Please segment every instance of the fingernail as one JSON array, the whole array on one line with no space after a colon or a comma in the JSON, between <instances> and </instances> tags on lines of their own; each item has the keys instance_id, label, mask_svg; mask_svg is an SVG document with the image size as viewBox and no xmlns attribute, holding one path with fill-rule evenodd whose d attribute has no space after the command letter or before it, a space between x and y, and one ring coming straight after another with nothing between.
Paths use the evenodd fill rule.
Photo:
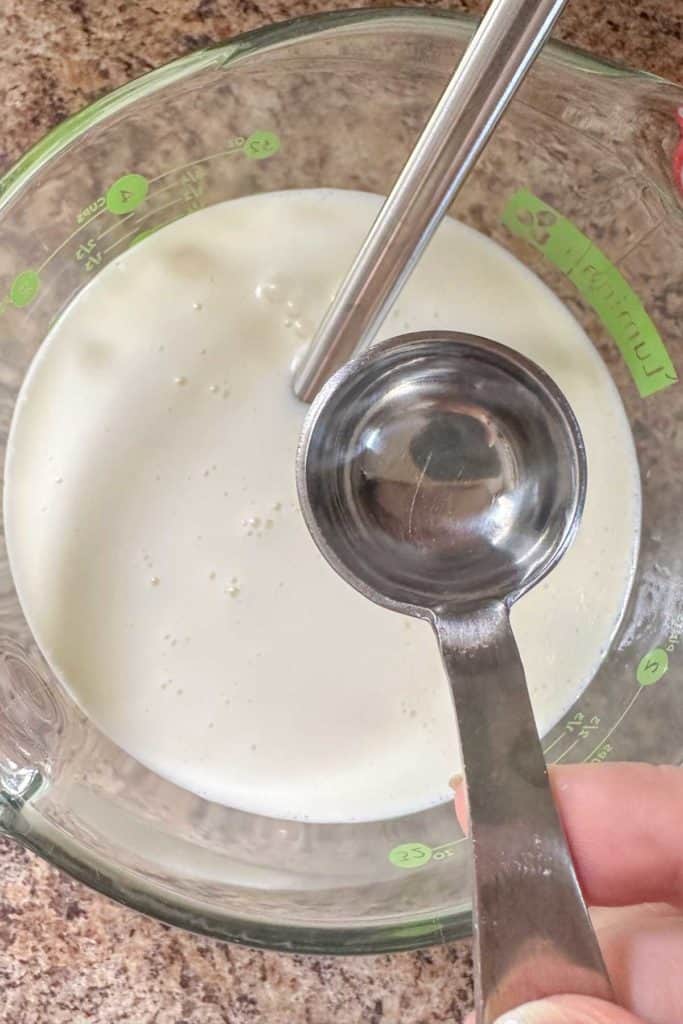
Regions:
<instances>
[{"instance_id":1,"label":"fingernail","mask_svg":"<svg viewBox=\"0 0 683 1024\"><path fill-rule=\"evenodd\" d=\"M525 1004L496 1020L495 1024L568 1024L568 1018L562 1009L545 1000Z\"/></svg>"},{"instance_id":2,"label":"fingernail","mask_svg":"<svg viewBox=\"0 0 683 1024\"><path fill-rule=\"evenodd\" d=\"M454 774L450 779L448 784L451 789L455 792L464 780L464 776L461 774Z\"/></svg>"}]
</instances>

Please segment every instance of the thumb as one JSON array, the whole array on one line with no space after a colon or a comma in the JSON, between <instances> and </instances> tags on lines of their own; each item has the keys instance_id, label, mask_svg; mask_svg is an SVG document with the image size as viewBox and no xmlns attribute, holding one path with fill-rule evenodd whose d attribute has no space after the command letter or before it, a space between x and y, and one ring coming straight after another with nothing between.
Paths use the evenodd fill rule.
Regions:
<instances>
[{"instance_id":1,"label":"thumb","mask_svg":"<svg viewBox=\"0 0 683 1024\"><path fill-rule=\"evenodd\" d=\"M499 1018L494 1024L644 1024L641 1018L636 1017L626 1010L602 1000L584 996L562 995L527 1003Z\"/></svg>"}]
</instances>

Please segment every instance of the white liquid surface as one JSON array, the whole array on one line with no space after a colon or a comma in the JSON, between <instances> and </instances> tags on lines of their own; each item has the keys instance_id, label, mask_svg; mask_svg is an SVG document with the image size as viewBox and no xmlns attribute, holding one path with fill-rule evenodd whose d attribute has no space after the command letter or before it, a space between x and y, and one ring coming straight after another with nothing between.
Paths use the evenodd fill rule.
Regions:
<instances>
[{"instance_id":1,"label":"white liquid surface","mask_svg":"<svg viewBox=\"0 0 683 1024\"><path fill-rule=\"evenodd\" d=\"M291 395L289 367L299 347L308 339L359 246L381 202L374 196L336 191L303 191L249 197L200 211L150 237L101 273L56 322L27 377L15 414L6 469L6 526L12 570L27 618L52 667L98 726L145 765L202 796L256 813L321 821L369 820L409 813L449 798L448 781L460 763L450 697L430 627L374 606L339 579L314 547L297 507L293 462L304 409ZM458 329L492 337L521 351L546 369L568 396L584 433L589 465L588 500L578 538L555 572L515 607L512 618L541 731L552 727L591 679L611 639L630 588L638 541L641 498L631 434L610 375L579 325L538 278L491 241L451 219L443 224L381 332L381 337L432 327Z\"/></svg>"}]
</instances>

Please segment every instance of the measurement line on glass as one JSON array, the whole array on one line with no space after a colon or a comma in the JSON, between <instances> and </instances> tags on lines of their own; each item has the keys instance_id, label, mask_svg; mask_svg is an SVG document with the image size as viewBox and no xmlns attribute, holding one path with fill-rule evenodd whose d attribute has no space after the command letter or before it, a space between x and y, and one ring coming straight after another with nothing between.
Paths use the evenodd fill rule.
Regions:
<instances>
[{"instance_id":1,"label":"measurement line on glass","mask_svg":"<svg viewBox=\"0 0 683 1024\"><path fill-rule=\"evenodd\" d=\"M565 729L549 746L544 749L543 753L546 755L567 735L567 731Z\"/></svg>"},{"instance_id":2,"label":"measurement line on glass","mask_svg":"<svg viewBox=\"0 0 683 1024\"><path fill-rule=\"evenodd\" d=\"M641 693L644 692L640 686L622 713L606 734L601 741L590 753L584 760L586 762L590 761L598 752L600 749L610 738L623 721L634 705Z\"/></svg>"},{"instance_id":3,"label":"measurement line on glass","mask_svg":"<svg viewBox=\"0 0 683 1024\"><path fill-rule=\"evenodd\" d=\"M172 175L181 173L197 165L206 163L219 158L236 154L244 151L247 139L241 139L241 143L232 146L227 149L211 154L169 169L149 180L149 185L154 184ZM99 210L81 224L50 253L38 268L38 273L42 272L55 256L59 254L79 233L88 227L104 213L111 213L104 204ZM103 232L98 239L116 228L128 218L131 214L121 220L118 220ZM156 189L154 195L176 186L172 183L162 190Z\"/></svg>"},{"instance_id":4,"label":"measurement line on glass","mask_svg":"<svg viewBox=\"0 0 683 1024\"><path fill-rule=\"evenodd\" d=\"M53 250L39 266L38 271L39 275L46 268L53 258L57 255L85 228L103 211L100 211L89 220L78 226L57 248Z\"/></svg>"},{"instance_id":5,"label":"measurement line on glass","mask_svg":"<svg viewBox=\"0 0 683 1024\"><path fill-rule=\"evenodd\" d=\"M568 732L573 732L575 727L580 731L577 737L564 752L558 755L553 763L558 764L563 760L583 741L589 738L600 727L601 721L598 716L593 716L589 719L582 713L578 713L574 718L565 731L559 738L560 739Z\"/></svg>"},{"instance_id":6,"label":"measurement line on glass","mask_svg":"<svg viewBox=\"0 0 683 1024\"><path fill-rule=\"evenodd\" d=\"M165 204L155 207L142 216L133 221L133 230L117 238L106 248L101 252L105 255L124 242L138 233L138 229L141 224L152 216L180 203L187 201L187 196L179 196Z\"/></svg>"},{"instance_id":7,"label":"measurement line on glass","mask_svg":"<svg viewBox=\"0 0 683 1024\"><path fill-rule=\"evenodd\" d=\"M149 179L150 185L162 180L170 174L175 173L179 173L199 164L206 163L218 158L231 155L235 153L243 152L246 139L242 139L241 144L216 153L212 154L206 156L176 167L157 176Z\"/></svg>"},{"instance_id":8,"label":"measurement line on glass","mask_svg":"<svg viewBox=\"0 0 683 1024\"><path fill-rule=\"evenodd\" d=\"M583 737L579 736L568 748L555 759L554 764L558 764L571 753L574 748L582 742Z\"/></svg>"},{"instance_id":9,"label":"measurement line on glass","mask_svg":"<svg viewBox=\"0 0 683 1024\"><path fill-rule=\"evenodd\" d=\"M133 217L136 215L132 212L116 221L103 231L96 237L96 242L101 242L108 234L117 229L120 225L124 224ZM175 187L175 183L174 185L169 187ZM158 194L156 191L155 196ZM167 191L165 189L161 191Z\"/></svg>"},{"instance_id":10,"label":"measurement line on glass","mask_svg":"<svg viewBox=\"0 0 683 1024\"><path fill-rule=\"evenodd\" d=\"M189 184L181 180L181 182L174 181L160 188L155 188L153 194L154 198L175 188L180 184L187 188L191 187ZM122 223L126 221L131 214L120 219L117 223ZM200 180L198 177L194 177L190 180L195 183ZM153 179L149 181L151 185L155 181L160 179ZM115 223L112 227L116 226ZM176 169L177 172L180 169Z\"/></svg>"},{"instance_id":11,"label":"measurement line on glass","mask_svg":"<svg viewBox=\"0 0 683 1024\"><path fill-rule=\"evenodd\" d=\"M446 849L455 847L467 841L467 837L462 836L460 839L451 841L444 843L432 848L432 853L435 854Z\"/></svg>"},{"instance_id":12,"label":"measurement line on glass","mask_svg":"<svg viewBox=\"0 0 683 1024\"><path fill-rule=\"evenodd\" d=\"M549 746L544 749L543 753L546 755L559 743L564 739L578 731L579 733L579 739L583 739L600 725L600 719L593 715L589 720L583 711L577 710L572 713L572 716L565 725L562 731Z\"/></svg>"}]
</instances>

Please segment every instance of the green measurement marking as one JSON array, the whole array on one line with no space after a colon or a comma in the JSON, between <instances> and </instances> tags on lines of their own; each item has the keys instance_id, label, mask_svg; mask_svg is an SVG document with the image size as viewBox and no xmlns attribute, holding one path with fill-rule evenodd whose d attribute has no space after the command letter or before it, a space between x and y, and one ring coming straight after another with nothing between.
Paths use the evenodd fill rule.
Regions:
<instances>
[{"instance_id":1,"label":"green measurement marking","mask_svg":"<svg viewBox=\"0 0 683 1024\"><path fill-rule=\"evenodd\" d=\"M273 155L279 151L280 147L280 139L275 133L267 131L259 131L251 134L246 140L243 147L243 151L248 158L254 160L263 160Z\"/></svg>"},{"instance_id":2,"label":"green measurement marking","mask_svg":"<svg viewBox=\"0 0 683 1024\"><path fill-rule=\"evenodd\" d=\"M396 867L405 869L409 869L417 867L427 863L431 858L433 854L432 848L426 844L418 843L404 843L393 848L389 853L389 861Z\"/></svg>"},{"instance_id":3,"label":"green measurement marking","mask_svg":"<svg viewBox=\"0 0 683 1024\"><path fill-rule=\"evenodd\" d=\"M33 270L25 270L16 276L11 284L9 294L10 300L15 307L22 308L26 306L31 302L38 292L40 287L40 278L38 273Z\"/></svg>"},{"instance_id":4,"label":"green measurement marking","mask_svg":"<svg viewBox=\"0 0 683 1024\"><path fill-rule=\"evenodd\" d=\"M137 173L130 173L121 177L110 186L105 197L105 204L108 211L117 215L122 215L130 213L138 207L145 199L149 189L149 182L147 178Z\"/></svg>"},{"instance_id":5,"label":"green measurement marking","mask_svg":"<svg viewBox=\"0 0 683 1024\"><path fill-rule=\"evenodd\" d=\"M404 843L396 846L389 852L388 859L397 868L410 869L422 866L427 863L433 858L442 859L446 856L445 851L454 847L465 841L465 837L432 847L421 842Z\"/></svg>"},{"instance_id":6,"label":"green measurement marking","mask_svg":"<svg viewBox=\"0 0 683 1024\"><path fill-rule=\"evenodd\" d=\"M666 673L669 667L669 659L667 651L662 648L655 648L644 656L639 663L636 673L637 682L642 686L649 686L658 682Z\"/></svg>"},{"instance_id":7,"label":"green measurement marking","mask_svg":"<svg viewBox=\"0 0 683 1024\"><path fill-rule=\"evenodd\" d=\"M529 242L573 282L583 297L596 312L617 345L638 389L640 396L644 398L663 390L677 382L678 376L664 342L638 297L623 276L598 247L567 218L527 190L519 190L507 203L501 220L512 234Z\"/></svg>"}]
</instances>

